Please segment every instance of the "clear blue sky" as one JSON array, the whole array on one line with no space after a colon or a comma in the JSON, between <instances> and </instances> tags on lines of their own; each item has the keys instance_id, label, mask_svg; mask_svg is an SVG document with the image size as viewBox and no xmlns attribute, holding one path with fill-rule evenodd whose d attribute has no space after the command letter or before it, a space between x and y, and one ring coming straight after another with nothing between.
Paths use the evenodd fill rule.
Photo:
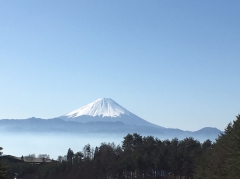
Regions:
<instances>
[{"instance_id":1,"label":"clear blue sky","mask_svg":"<svg viewBox=\"0 0 240 179\"><path fill-rule=\"evenodd\" d=\"M46 0L36 1L28 0L0 1L0 119L11 118L23 119L31 117L52 118L65 114L101 97L110 97L128 110L153 123L166 127L178 128L186 130L196 130L207 126L216 127L223 130L229 122L233 120L240 111L240 1L206 0L165 1L153 0L84 0L80 1Z\"/></svg>"}]
</instances>

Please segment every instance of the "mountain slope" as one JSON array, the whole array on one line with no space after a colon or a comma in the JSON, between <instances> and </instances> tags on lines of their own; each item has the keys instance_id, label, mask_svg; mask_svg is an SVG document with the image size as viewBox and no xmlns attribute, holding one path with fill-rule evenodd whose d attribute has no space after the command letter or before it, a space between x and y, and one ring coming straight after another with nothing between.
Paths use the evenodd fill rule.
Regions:
<instances>
[{"instance_id":1,"label":"mountain slope","mask_svg":"<svg viewBox=\"0 0 240 179\"><path fill-rule=\"evenodd\" d=\"M132 113L117 103L113 100L109 98L101 98L97 100L84 106L65 115L58 117L66 121L72 121L85 123L90 122L101 122L99 121L106 122L115 122L120 121L118 122L123 122L124 124L141 126L148 126L152 127L163 128L162 127L151 123L143 119Z\"/></svg>"}]
</instances>

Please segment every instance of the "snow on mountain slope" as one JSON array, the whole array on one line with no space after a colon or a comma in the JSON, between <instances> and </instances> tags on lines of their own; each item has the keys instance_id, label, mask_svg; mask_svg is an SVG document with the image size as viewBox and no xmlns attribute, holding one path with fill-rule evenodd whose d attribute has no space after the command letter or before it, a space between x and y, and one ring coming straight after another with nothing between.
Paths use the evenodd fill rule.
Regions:
<instances>
[{"instance_id":1,"label":"snow on mountain slope","mask_svg":"<svg viewBox=\"0 0 240 179\"><path fill-rule=\"evenodd\" d=\"M119 121L125 124L129 125L148 126L155 127L159 128L160 126L151 123L137 116L124 108L113 100L109 98L101 98L97 100L67 114L59 117L59 118L64 120L67 121L72 121L85 123L90 122L115 122Z\"/></svg>"},{"instance_id":2,"label":"snow on mountain slope","mask_svg":"<svg viewBox=\"0 0 240 179\"><path fill-rule=\"evenodd\" d=\"M122 115L128 115L133 114L121 106L111 99L109 98L101 98L97 100L69 113L65 115L68 118L74 118L86 115L96 117L94 116L107 117L119 117Z\"/></svg>"}]
</instances>

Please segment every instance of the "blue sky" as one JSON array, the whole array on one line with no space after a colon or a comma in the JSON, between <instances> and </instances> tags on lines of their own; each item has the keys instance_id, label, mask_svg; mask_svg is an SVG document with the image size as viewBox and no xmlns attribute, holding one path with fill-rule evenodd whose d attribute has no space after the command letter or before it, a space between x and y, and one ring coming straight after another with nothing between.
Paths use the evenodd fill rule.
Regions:
<instances>
[{"instance_id":1,"label":"blue sky","mask_svg":"<svg viewBox=\"0 0 240 179\"><path fill-rule=\"evenodd\" d=\"M224 1L220 0L204 1L197 0L173 1L141 0L135 1L123 0L119 1L107 0L88 0L78 1L48 0L36 1L28 0L18 1L0 1L0 119L11 118L21 119L30 117L53 118L67 113L102 97L109 97L135 114L153 123L166 127L178 128L186 130L196 130L207 126L216 127L223 130L230 121L234 120L240 109L240 69L240 0Z\"/></svg>"}]
</instances>

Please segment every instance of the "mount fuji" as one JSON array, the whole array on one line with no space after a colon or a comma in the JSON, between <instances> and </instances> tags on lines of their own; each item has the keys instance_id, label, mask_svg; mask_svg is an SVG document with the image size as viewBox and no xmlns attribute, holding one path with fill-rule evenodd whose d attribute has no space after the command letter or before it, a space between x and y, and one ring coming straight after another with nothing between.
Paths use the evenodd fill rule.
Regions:
<instances>
[{"instance_id":1,"label":"mount fuji","mask_svg":"<svg viewBox=\"0 0 240 179\"><path fill-rule=\"evenodd\" d=\"M75 135L73 134L86 135L95 135L99 136L100 134L110 136L117 135L124 136L129 133L138 133L145 136L150 135L157 137L161 139L169 139L177 137L177 138L182 139L186 137L193 137L197 139L202 140L208 139L215 140L217 136L221 134L221 131L215 128L208 127L201 129L197 131L184 131L179 129L167 128L162 127L151 123L143 119L132 113L117 103L113 100L109 98L101 98L80 108L59 117L49 119L33 118L24 119L20 120L16 119L4 119L0 120L0 134L4 132L9 134L14 133L21 134L19 133L41 134L45 133L56 134L68 134Z\"/></svg>"},{"instance_id":2,"label":"mount fuji","mask_svg":"<svg viewBox=\"0 0 240 179\"><path fill-rule=\"evenodd\" d=\"M121 122L128 125L144 126L161 128L163 128L159 126L151 123L143 119L132 113L120 105L110 98L100 98L95 101L88 104L65 115L58 117L66 121L71 121L84 123L93 122Z\"/></svg>"}]
</instances>

